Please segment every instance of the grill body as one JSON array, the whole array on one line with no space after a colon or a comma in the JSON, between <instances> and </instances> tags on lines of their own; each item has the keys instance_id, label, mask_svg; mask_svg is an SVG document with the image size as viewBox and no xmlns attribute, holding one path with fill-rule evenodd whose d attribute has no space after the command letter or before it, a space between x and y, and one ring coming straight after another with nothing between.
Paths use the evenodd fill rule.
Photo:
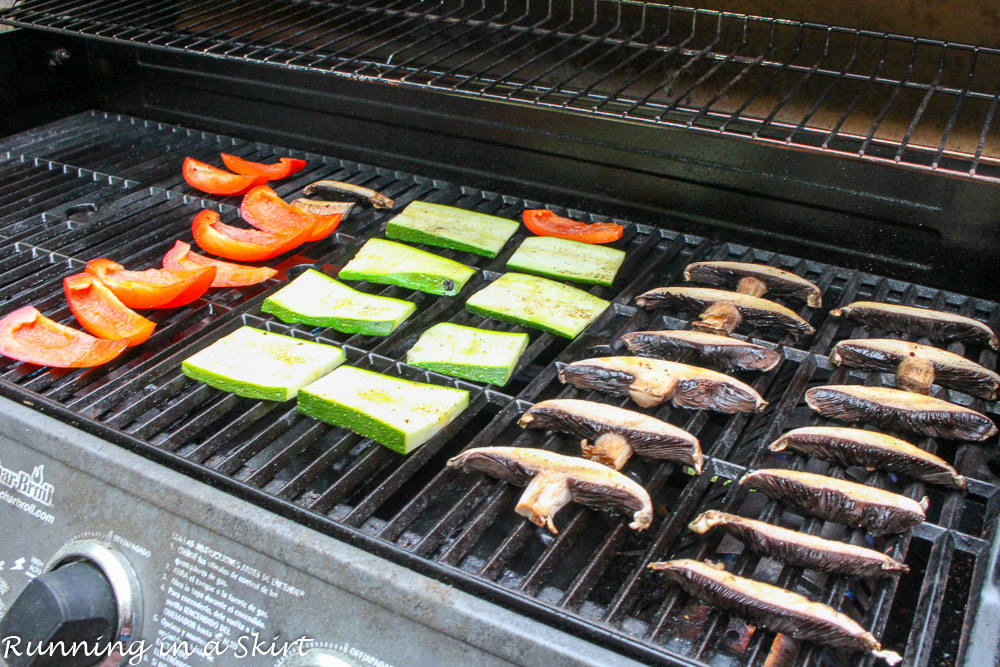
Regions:
<instances>
[{"instance_id":1,"label":"grill body","mask_svg":"<svg viewBox=\"0 0 1000 667\"><path fill-rule=\"evenodd\" d=\"M565 109L426 85L379 85L370 71L275 62L192 37L172 45L163 33L119 32L120 24L80 25L94 6L46 23L25 3L12 18L44 28L3 35L0 46L17 55L17 73L31 83L9 87L8 137L0 140L0 292L8 309L31 303L60 320L72 319L61 299L60 280L99 255L139 268L154 265L176 237L190 240L190 218L205 206L235 220L233 200L196 194L179 177L182 157L212 160L221 150L264 162L282 154L309 159L309 169L276 187L284 197L323 177L373 186L401 203L418 198L515 218L522 208L570 206L573 217L628 221L626 264L612 288L593 288L614 306L573 343L535 333L515 380L502 391L427 373L403 364L406 348L432 322L485 323L463 311L463 299L502 273L511 245L496 260L472 259L481 270L458 299L443 299L370 284L363 289L418 302L418 313L389 338L370 338L281 323L258 312L261 301L278 283L216 293L183 309L157 314L158 330L142 349L93 372L56 373L2 360L0 394L108 442L111 461L120 446L156 463L126 459L144 474L163 465L187 476L169 478L182 495L196 495L202 481L254 505L254 520L294 534L301 548L266 545L266 566L309 570L310 533L325 546L330 537L362 550L375 582L406 576L419 606L439 594L460 611L456 628L419 618L407 629L431 644L436 631L452 638L420 655L427 665L473 655L530 663L607 661L609 655L664 664L764 664L774 636L698 605L644 569L651 560L688 556L732 561L734 571L800 590L850 612L914 665L977 664L996 655L997 526L1000 499L991 446L922 442L970 478L967 496L870 472L862 480L932 502L930 517L910 533L873 544L910 564L913 573L896 581L821 577L759 558L728 541L693 539L684 526L705 508L735 510L817 534L862 543L864 537L762 502L734 483L746 470L777 463L854 478L859 474L801 459L776 459L764 447L785 430L815 422L801 397L808 388L829 383L892 384L888 378L833 367L826 358L834 341L871 334L826 315L828 309L863 299L926 306L971 315L1000 329L1000 312L988 272L998 258L994 180L957 169L939 170L800 145L799 150L715 131ZM645 313L631 299L648 288L679 283L684 265L700 259L751 260L791 270L817 283L824 292L824 309L799 309L818 332L801 343L759 330L749 337L781 348L785 360L773 374L744 376L772 405L763 415L733 417L661 407L656 414L699 435L707 456L706 472L694 479L674 465L634 460L629 469L665 510L646 534L635 535L616 518L570 507L559 517L560 535L551 537L512 514L518 491L494 480L446 470L443 462L469 445L516 444L576 453L572 439L516 428L517 417L535 401L558 397L610 399L565 388L554 376L563 363L621 351L620 334L645 328L683 328L687 321L674 313ZM238 399L190 382L179 373L179 361L244 323L344 347L349 363L404 377L471 389L470 407L455 424L406 459L350 433L298 416L292 407ZM332 272L384 226L387 215L364 210L299 258ZM28 470L38 455L63 479L88 469L87 458L21 442L7 442L2 464ZM334 601L343 589L363 599L365 588L327 579L309 590ZM836 664L846 657L809 647L795 664ZM285 631L310 605L275 613L268 629ZM939 389L937 394L997 416L997 406ZM996 353L956 345L951 348L995 369ZM369 601L413 622L415 613L372 593ZM9 421L19 428L31 418L11 406ZM211 503L188 499L188 511L210 513ZM38 439L64 427L40 420ZM495 609L512 627L481 621ZM128 543L153 540L135 526ZM229 547L254 543L224 532ZM113 540L98 526L87 533ZM363 650L390 663L393 655Z\"/></svg>"}]
</instances>

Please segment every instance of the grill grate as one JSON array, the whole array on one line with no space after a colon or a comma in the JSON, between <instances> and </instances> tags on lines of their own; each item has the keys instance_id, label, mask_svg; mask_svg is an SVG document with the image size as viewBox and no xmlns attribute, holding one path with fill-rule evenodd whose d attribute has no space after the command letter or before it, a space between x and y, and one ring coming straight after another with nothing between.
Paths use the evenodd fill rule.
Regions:
<instances>
[{"instance_id":1,"label":"grill grate","mask_svg":"<svg viewBox=\"0 0 1000 667\"><path fill-rule=\"evenodd\" d=\"M304 68L349 77L630 120L639 123L672 126L845 155L980 180L1000 181L1000 144L995 121L1000 94L1000 49L809 23L693 9L636 0L416 0L367 0L357 3L214 0L112 0L23 0L0 16L8 24L286 67Z\"/></svg>"},{"instance_id":2,"label":"grill grate","mask_svg":"<svg viewBox=\"0 0 1000 667\"><path fill-rule=\"evenodd\" d=\"M414 300L420 310L389 338L367 337L281 322L259 314L261 299L280 285L277 279L247 290L220 290L186 307L153 314L159 326L151 339L103 368L64 372L0 359L0 392L353 544L648 661L719 665L763 665L774 636L698 604L644 568L650 561L674 557L712 558L730 563L730 569L810 594L852 614L915 665L954 663L964 650L995 534L1000 496L981 446L921 441L969 477L968 495L905 482L891 475L829 467L796 455L772 454L764 446L785 429L820 422L802 401L807 388L831 382L891 384L891 378L831 367L826 357L835 340L870 335L865 330L826 316L826 309L861 298L928 306L970 315L1000 326L997 304L770 252L631 224L618 245L630 254L614 286L591 288L614 305L579 338L571 342L535 331L512 383L502 390L414 369L401 361L417 336L432 322L449 321L505 330L518 329L466 313L464 298L501 274L514 245L492 260L451 251L442 252L482 268L458 298L440 298L398 288L361 283L364 291ZM579 454L572 439L516 426L518 416L537 400L564 396L629 403L560 385L555 374L568 361L621 351L620 334L631 330L686 325L674 312L648 313L631 305L634 295L653 286L678 283L684 266L697 258L761 262L794 271L821 285L825 308L799 310L818 332L800 343L766 332L750 332L751 339L780 348L784 360L773 373L740 375L772 404L764 414L730 416L663 406L652 413L698 435L706 452L706 472L694 478L672 463L633 459L625 470L649 489L660 514L648 532L635 534L618 518L573 506L560 513L558 536L536 528L511 511L520 491L491 478L448 470L443 463L468 446L508 444ZM156 265L176 237L190 242L190 219L204 206L236 219L231 200L194 195L178 176L183 154L210 159L221 150L264 162L289 153L309 160L309 170L277 186L280 195L292 197L311 180L330 177L379 188L402 205L419 198L509 217L543 205L435 180L111 114L90 112L0 141L0 296L7 310L30 303L58 321L72 322L59 282L97 255L137 268ZM470 406L457 422L406 458L365 439L296 414L295 406L240 399L186 379L179 371L179 361L243 324L343 346L350 363L389 374L470 389ZM697 540L684 528L697 513L712 508L729 509L808 532L864 544L864 533L800 516L733 483L747 469L775 464L858 479L914 497L931 495L930 519L907 534L869 543L909 563L914 572L897 582L822 576L758 557L717 535ZM346 261L367 237L382 231L389 214L364 210L346 220L336 235L276 264L310 262L330 270ZM813 648L801 651L795 664L841 664L846 657ZM955 344L948 348L995 369L996 352ZM939 395L997 416L997 406L944 389ZM593 219L583 211L568 211L574 218Z\"/></svg>"}]
</instances>

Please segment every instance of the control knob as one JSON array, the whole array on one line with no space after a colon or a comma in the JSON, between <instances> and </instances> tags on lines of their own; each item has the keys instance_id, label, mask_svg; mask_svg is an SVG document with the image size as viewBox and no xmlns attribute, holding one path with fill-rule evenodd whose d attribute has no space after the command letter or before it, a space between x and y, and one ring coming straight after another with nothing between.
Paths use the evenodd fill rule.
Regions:
<instances>
[{"instance_id":1,"label":"control knob","mask_svg":"<svg viewBox=\"0 0 1000 667\"><path fill-rule=\"evenodd\" d=\"M20 639L18 645L8 641L5 659L8 667L88 667L94 665L117 665L121 660L121 652L115 650L115 641L124 649L138 631L138 611L141 607L139 586L133 570L120 552L114 546L95 540L84 540L68 544L50 560L43 573L32 579L10 606L0 623L0 637Z\"/></svg>"}]
</instances>

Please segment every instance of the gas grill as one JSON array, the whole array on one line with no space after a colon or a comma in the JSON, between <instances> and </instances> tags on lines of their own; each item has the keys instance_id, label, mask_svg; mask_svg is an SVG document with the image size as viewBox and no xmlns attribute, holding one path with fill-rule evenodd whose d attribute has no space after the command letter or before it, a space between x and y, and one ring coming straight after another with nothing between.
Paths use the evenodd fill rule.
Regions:
<instances>
[{"instance_id":1,"label":"gas grill","mask_svg":"<svg viewBox=\"0 0 1000 667\"><path fill-rule=\"evenodd\" d=\"M280 276L251 288L215 290L186 307L152 312L157 327L150 340L103 366L85 370L48 369L0 357L0 492L7 535L0 545L0 617L32 577L78 555L124 561L135 571L135 627L121 632L142 640L308 637L311 657L215 657L217 664L604 664L775 665L776 635L704 606L645 567L652 561L686 557L724 562L730 571L804 593L851 615L912 665L993 665L1000 656L1000 462L995 445L916 440L969 478L965 494L882 473L842 468L765 447L787 429L823 423L803 402L806 389L831 383L893 386L893 376L833 366L827 358L837 340L886 335L828 315L830 309L861 299L920 306L971 316L1000 330L992 268L1000 257L1000 145L994 121L1000 96L1000 50L945 41L627 0L282 2L31 0L2 11L2 21L21 28L0 35L0 297L5 313L29 303L59 322L73 323L60 281L100 256L136 269L156 266L177 238L191 243L191 218L205 207L238 221L238 199L199 194L181 179L180 164L188 156L215 164L221 151L264 163L287 155L308 160L307 169L272 186L288 201L317 179L334 179L373 188L397 201L394 213L357 207L331 237L272 261ZM648 489L658 512L650 529L635 534L623 519L573 505L558 515L556 536L513 513L519 490L492 478L448 469L444 462L470 446L509 445L580 454L573 438L517 427L518 416L540 399L581 398L635 408L625 399L578 390L556 379L565 363L627 352L619 338L631 330L686 328L690 315L637 308L633 297L653 287L680 284L687 263L707 259L755 262L790 270L821 287L823 308L796 307L817 332L799 341L775 331L746 331L747 338L781 351L782 363L769 373L735 373L771 403L760 415L730 415L661 407L649 412L698 436L706 456L705 472L695 477L676 464L635 457L623 471ZM360 290L416 302L418 311L386 338L283 323L260 312L261 302L306 264L332 275L406 203L419 199L516 219L525 208L550 208L579 220L622 222L627 258L613 285L589 289L613 305L572 342L536 330L511 382L501 389L408 367L404 354L427 326L445 321L507 331L524 330L469 314L464 299L501 275L522 233L495 259L427 248L480 269L453 299L362 282ZM342 347L354 366L471 391L469 409L408 457L295 412L295 405L242 399L185 378L179 362L244 324ZM748 470L776 465L830 474L931 501L926 522L901 535L878 537L802 515L734 483ZM886 552L911 567L898 580L823 575L757 556L730 538L695 536L685 526L706 509L720 509ZM873 664L871 659L804 644L787 665ZM997 404L935 386L934 395L1000 418ZM994 370L996 351L955 342L947 348ZM143 665L209 665L207 657L149 654Z\"/></svg>"}]
</instances>

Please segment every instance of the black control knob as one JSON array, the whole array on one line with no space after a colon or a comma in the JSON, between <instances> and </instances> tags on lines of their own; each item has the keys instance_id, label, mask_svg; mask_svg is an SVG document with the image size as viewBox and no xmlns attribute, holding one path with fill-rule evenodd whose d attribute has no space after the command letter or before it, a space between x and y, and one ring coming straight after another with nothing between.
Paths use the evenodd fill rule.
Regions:
<instances>
[{"instance_id":1,"label":"black control knob","mask_svg":"<svg viewBox=\"0 0 1000 667\"><path fill-rule=\"evenodd\" d=\"M0 637L16 637L20 639L20 651L11 643L5 659L9 667L84 667L99 663L107 653L106 647L116 636L118 624L118 606L114 590L100 568L88 561L75 561L40 575L31 581L11 605L0 624ZM51 655L25 655L28 643L35 647L40 642L47 644L61 641L68 650L77 642L85 642L89 651L79 650L75 656L60 650L48 651Z\"/></svg>"}]
</instances>

